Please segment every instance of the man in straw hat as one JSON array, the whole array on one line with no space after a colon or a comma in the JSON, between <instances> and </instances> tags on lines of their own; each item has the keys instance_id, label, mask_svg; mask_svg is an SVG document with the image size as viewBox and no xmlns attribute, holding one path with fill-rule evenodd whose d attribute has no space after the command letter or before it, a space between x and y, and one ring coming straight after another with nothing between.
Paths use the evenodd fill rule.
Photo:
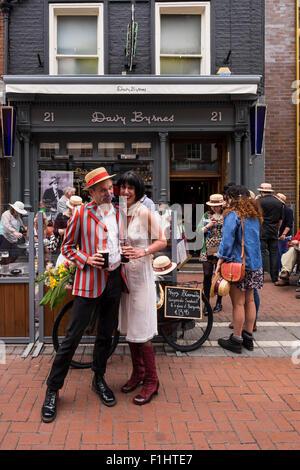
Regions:
<instances>
[{"instance_id":1,"label":"man in straw hat","mask_svg":"<svg viewBox=\"0 0 300 470\"><path fill-rule=\"evenodd\" d=\"M55 420L58 394L58 390L62 388L70 363L94 309L98 308L99 316L98 326L94 348L92 369L94 373L92 388L106 406L113 406L116 402L114 395L104 380L108 355L111 345L112 335L117 323L119 304L121 293L125 280L120 263L119 232L118 220L119 214L112 205L113 190L112 175L108 174L105 168L101 167L89 172L85 177L86 187L92 199L90 203L81 205L73 210L73 214L69 222L61 250L63 255L70 261L76 265L76 269L73 287L74 302L66 335L57 353L47 380L47 390L45 399L42 409L42 419L45 423ZM107 270L103 268L105 260L99 250L109 251L109 265Z\"/></svg>"},{"instance_id":2,"label":"man in straw hat","mask_svg":"<svg viewBox=\"0 0 300 470\"><path fill-rule=\"evenodd\" d=\"M279 272L282 268L281 259L282 255L287 252L288 248L288 243L292 238L292 233L294 221L294 217L293 210L289 207L288 207L286 202L288 198L283 194L278 192L275 196L279 201L283 203L283 219L279 229L278 252L278 266Z\"/></svg>"},{"instance_id":3,"label":"man in straw hat","mask_svg":"<svg viewBox=\"0 0 300 470\"><path fill-rule=\"evenodd\" d=\"M261 243L261 249L263 260L263 264L265 271L268 264L269 264L269 272L273 283L277 282L278 276L278 231L283 218L283 203L273 195L274 191L271 184L267 183L262 183L259 188L257 188L261 196L258 200L263 212L263 218L264 220L261 229L260 239Z\"/></svg>"}]
</instances>

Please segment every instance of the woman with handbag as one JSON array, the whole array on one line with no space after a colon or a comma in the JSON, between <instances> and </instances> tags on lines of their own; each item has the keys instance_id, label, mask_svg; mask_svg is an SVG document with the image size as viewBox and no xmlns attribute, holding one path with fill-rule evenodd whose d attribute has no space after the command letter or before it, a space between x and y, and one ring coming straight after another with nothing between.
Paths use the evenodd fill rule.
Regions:
<instances>
[{"instance_id":1,"label":"woman with handbag","mask_svg":"<svg viewBox=\"0 0 300 470\"><path fill-rule=\"evenodd\" d=\"M260 226L263 220L261 209L255 200L249 198L249 191L244 186L231 186L227 192L229 206L224 213L223 235L217 256L219 259L217 264L216 273L221 272L222 277L231 282L230 295L233 307L233 332L228 339L222 338L218 340L219 345L228 350L238 353L242 353L242 346L251 351L254 347L253 342L253 328L255 321L256 312L253 293L255 289L261 289L263 285L263 272L260 245Z\"/></svg>"},{"instance_id":2,"label":"woman with handbag","mask_svg":"<svg viewBox=\"0 0 300 470\"><path fill-rule=\"evenodd\" d=\"M200 256L200 260L203 264L203 271L204 275L203 282L203 287L204 293L209 301L210 295L210 291L214 267L218 260L216 256L222 237L223 218L222 213L224 201L222 194L212 194L209 201L206 204L210 207L210 211L205 212L198 226L197 231L204 234L204 240ZM215 313L222 311L222 297L217 295L217 301L213 311ZM204 314L207 314L207 310L204 306Z\"/></svg>"}]
</instances>

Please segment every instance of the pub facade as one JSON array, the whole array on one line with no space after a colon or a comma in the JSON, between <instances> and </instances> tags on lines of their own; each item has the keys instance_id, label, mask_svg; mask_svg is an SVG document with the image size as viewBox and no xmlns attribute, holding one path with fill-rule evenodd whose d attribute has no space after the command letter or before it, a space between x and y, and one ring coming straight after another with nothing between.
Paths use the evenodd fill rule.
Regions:
<instances>
[{"instance_id":1,"label":"pub facade","mask_svg":"<svg viewBox=\"0 0 300 470\"><path fill-rule=\"evenodd\" d=\"M71 184L84 199L83 182L86 173L97 166L104 166L110 173L119 175L129 169L137 171L143 178L147 193L155 202L186 203L205 203L212 193L221 192L225 183L232 180L254 189L263 181L263 160L251 158L250 111L254 105L263 101L263 7L260 1L236 3L214 0L205 2L119 1L87 2L35 0L14 5L10 11L9 32L9 60L7 73L3 77L6 104L13 107L17 113L15 153L9 166L10 200L23 200L27 209L36 211L46 190L50 188L55 176L60 190ZM253 17L253 8L257 15L256 22Z\"/></svg>"}]
</instances>

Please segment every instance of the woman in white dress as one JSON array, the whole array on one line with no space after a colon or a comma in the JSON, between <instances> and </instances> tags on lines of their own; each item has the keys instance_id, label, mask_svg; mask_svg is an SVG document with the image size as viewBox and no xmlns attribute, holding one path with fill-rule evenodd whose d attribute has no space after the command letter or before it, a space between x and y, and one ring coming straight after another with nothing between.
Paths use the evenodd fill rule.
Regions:
<instances>
[{"instance_id":1,"label":"woman in white dress","mask_svg":"<svg viewBox=\"0 0 300 470\"><path fill-rule=\"evenodd\" d=\"M134 171L127 171L119 180L120 195L127 201L127 232L126 245L122 249L123 254L129 258L129 262L125 264L126 275L129 293L123 293L120 301L119 328L121 334L125 334L130 348L133 369L130 379L121 389L125 394L134 390L143 382L143 388L133 400L136 405L142 405L149 402L154 394L158 392L159 382L156 370L154 350L151 340L157 333L157 317L155 284L152 266L152 254L165 248L167 243L153 213L142 204L140 200L144 194L144 183Z\"/></svg>"}]
</instances>

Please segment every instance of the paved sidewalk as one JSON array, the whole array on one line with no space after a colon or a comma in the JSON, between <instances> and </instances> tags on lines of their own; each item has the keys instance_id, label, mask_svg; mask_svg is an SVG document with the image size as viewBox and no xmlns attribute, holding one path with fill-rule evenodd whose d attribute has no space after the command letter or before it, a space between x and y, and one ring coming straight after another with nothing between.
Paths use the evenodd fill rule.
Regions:
<instances>
[{"instance_id":1,"label":"paved sidewalk","mask_svg":"<svg viewBox=\"0 0 300 470\"><path fill-rule=\"evenodd\" d=\"M124 396L119 390L131 371L129 355L115 355L110 359L107 374L107 381L115 391L118 402L114 408L106 408L90 388L91 370L70 370L60 395L58 415L54 423L46 424L40 421L40 412L45 390L45 381L52 358L47 355L24 359L15 355L8 355L6 365L0 365L0 449L18 450L39 449L65 450L80 449L116 450L121 449L136 450L145 449L158 450L233 449L255 450L262 449L300 449L300 368L288 358L192 357L179 357L162 354L157 356L157 366L161 384L159 394L147 405L140 407L132 403L133 393Z\"/></svg>"}]
</instances>

